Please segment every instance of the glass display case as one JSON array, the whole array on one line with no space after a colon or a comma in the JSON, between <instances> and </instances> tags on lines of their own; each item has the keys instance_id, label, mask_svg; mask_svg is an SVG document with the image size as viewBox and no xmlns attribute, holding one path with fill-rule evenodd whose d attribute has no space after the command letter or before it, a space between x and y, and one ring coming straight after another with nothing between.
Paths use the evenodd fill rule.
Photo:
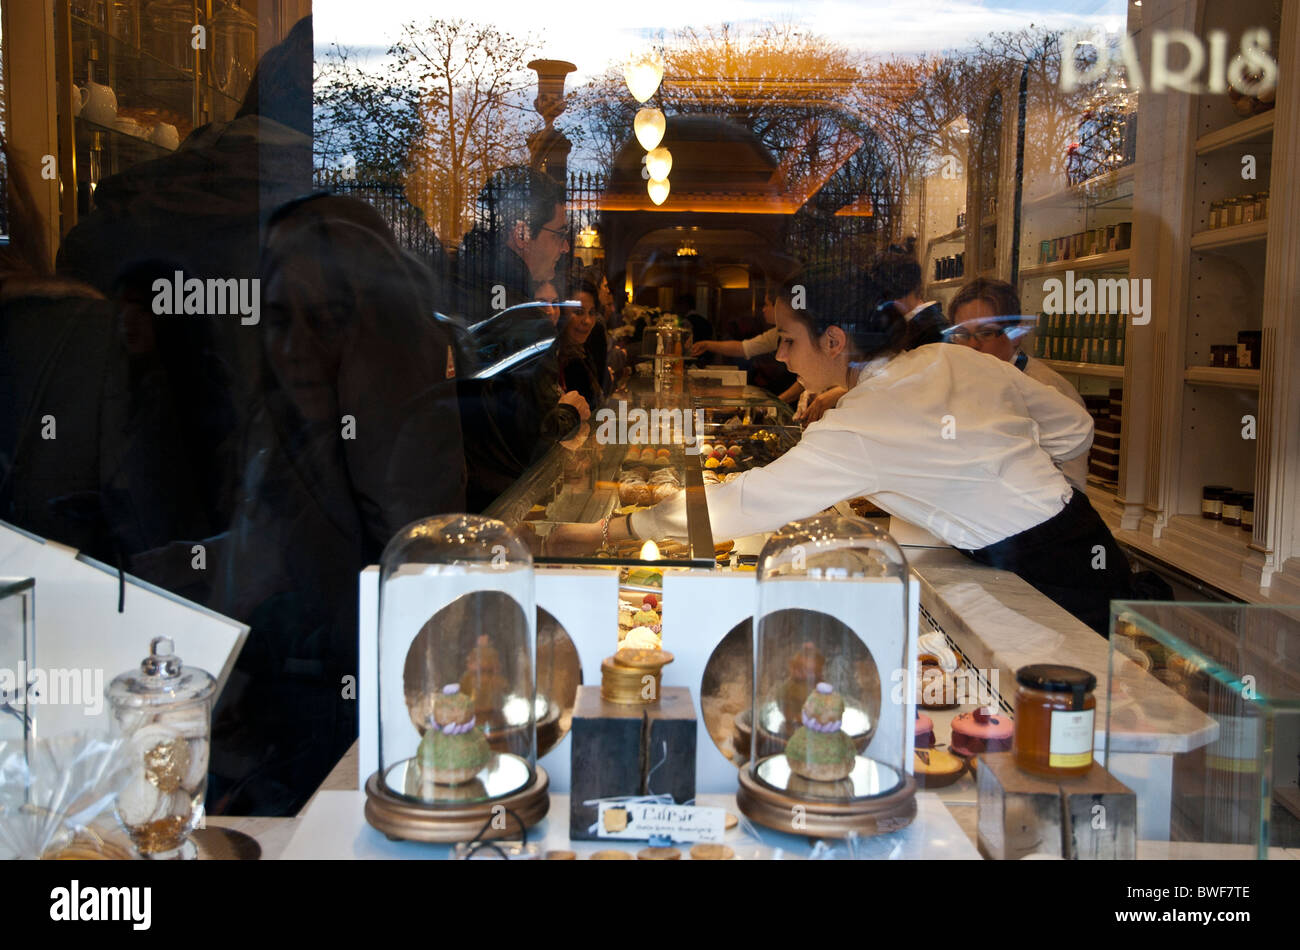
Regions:
<instances>
[{"instance_id":1,"label":"glass display case","mask_svg":"<svg viewBox=\"0 0 1300 950\"><path fill-rule=\"evenodd\" d=\"M1157 733L1187 701L1209 717L1214 727L1201 746L1173 756L1169 835L1172 857L1263 858L1280 855L1278 849L1300 848L1300 606L1142 602L1116 602L1112 607L1107 736L1138 726ZM1168 688L1158 693L1141 687L1152 675Z\"/></svg>"},{"instance_id":2,"label":"glass display case","mask_svg":"<svg viewBox=\"0 0 1300 950\"><path fill-rule=\"evenodd\" d=\"M798 441L801 429L790 423L789 408L766 392L750 387L697 386L689 381L634 377L570 439L558 443L483 513L508 525L529 546L538 564L636 565L643 563L644 540L622 542L590 555L556 556L547 552L546 537L557 524L590 522L647 508L685 490L688 539L656 538L652 559L678 566L713 567L719 554L710 528L703 486L776 459Z\"/></svg>"},{"instance_id":3,"label":"glass display case","mask_svg":"<svg viewBox=\"0 0 1300 950\"><path fill-rule=\"evenodd\" d=\"M33 722L26 700L28 672L34 664L34 578L0 578L0 742L12 741L26 743L33 737Z\"/></svg>"},{"instance_id":4,"label":"glass display case","mask_svg":"<svg viewBox=\"0 0 1300 950\"><path fill-rule=\"evenodd\" d=\"M546 772L536 765L535 613L532 558L526 546L501 522L473 515L447 515L416 522L399 532L387 546L381 564L378 641L379 769L367 782L366 820L389 837L428 841L463 841L480 834L493 838L515 833L543 818L548 808ZM511 820L491 821L502 814Z\"/></svg>"},{"instance_id":5,"label":"glass display case","mask_svg":"<svg viewBox=\"0 0 1300 950\"><path fill-rule=\"evenodd\" d=\"M753 753L741 771L738 804L754 821L776 829L835 837L881 833L905 826L915 814L915 783L907 768L914 740L913 699L898 671L910 670L908 624L908 567L903 552L887 533L858 518L828 514L788 524L770 537L759 557L754 646Z\"/></svg>"}]
</instances>

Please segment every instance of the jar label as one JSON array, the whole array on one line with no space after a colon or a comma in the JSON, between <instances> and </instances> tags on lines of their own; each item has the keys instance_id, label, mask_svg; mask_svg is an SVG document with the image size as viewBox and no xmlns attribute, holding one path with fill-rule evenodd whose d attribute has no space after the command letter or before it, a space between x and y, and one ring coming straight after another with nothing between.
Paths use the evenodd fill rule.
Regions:
<instances>
[{"instance_id":1,"label":"jar label","mask_svg":"<svg viewBox=\"0 0 1300 950\"><path fill-rule=\"evenodd\" d=\"M1052 711L1049 745L1049 766L1053 768L1077 768L1089 765L1092 759L1095 708L1081 711Z\"/></svg>"},{"instance_id":2,"label":"jar label","mask_svg":"<svg viewBox=\"0 0 1300 950\"><path fill-rule=\"evenodd\" d=\"M1260 744L1259 721L1258 717L1215 714L1210 716L1217 721L1220 727L1219 737L1206 749L1206 765L1213 769L1243 773L1253 773L1258 771L1257 758Z\"/></svg>"}]
</instances>

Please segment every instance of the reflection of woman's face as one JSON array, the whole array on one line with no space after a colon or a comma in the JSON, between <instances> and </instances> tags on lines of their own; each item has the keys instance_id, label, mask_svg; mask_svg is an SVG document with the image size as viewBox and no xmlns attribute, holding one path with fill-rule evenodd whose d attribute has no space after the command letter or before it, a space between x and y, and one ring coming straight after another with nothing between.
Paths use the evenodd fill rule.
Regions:
<instances>
[{"instance_id":1,"label":"reflection of woman's face","mask_svg":"<svg viewBox=\"0 0 1300 950\"><path fill-rule=\"evenodd\" d=\"M569 310L565 331L566 342L577 345L581 345L585 343L594 327L597 313L596 302L590 293L580 291L578 298L582 309Z\"/></svg>"},{"instance_id":2,"label":"reflection of woman's face","mask_svg":"<svg viewBox=\"0 0 1300 950\"><path fill-rule=\"evenodd\" d=\"M553 325L557 325L559 318L559 308L553 305L558 301L558 292L551 282L545 281L537 287L535 294L537 300L550 305L541 309Z\"/></svg>"},{"instance_id":3,"label":"reflection of woman's face","mask_svg":"<svg viewBox=\"0 0 1300 950\"><path fill-rule=\"evenodd\" d=\"M310 421L324 421L336 415L330 359L315 328L311 327L311 315L314 307L322 304L319 289L294 281L283 267L271 276L266 287L266 304L264 316L263 341L270 364L280 388L290 397L304 418Z\"/></svg>"}]
</instances>

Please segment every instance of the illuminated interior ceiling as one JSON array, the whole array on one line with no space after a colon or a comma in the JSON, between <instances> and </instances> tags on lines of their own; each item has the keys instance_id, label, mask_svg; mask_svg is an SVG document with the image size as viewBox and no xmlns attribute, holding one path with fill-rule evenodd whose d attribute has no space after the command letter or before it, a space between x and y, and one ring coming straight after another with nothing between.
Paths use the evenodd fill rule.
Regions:
<instances>
[{"instance_id":1,"label":"illuminated interior ceiling","mask_svg":"<svg viewBox=\"0 0 1300 950\"><path fill-rule=\"evenodd\" d=\"M789 214L798 209L786 194L778 173L778 162L751 131L736 123L717 116L677 116L670 116L662 145L672 152L671 193L665 204L656 207L650 200L641 174L643 150L631 135L616 157L601 206L602 211L655 211L663 213L712 212L763 214Z\"/></svg>"}]
</instances>

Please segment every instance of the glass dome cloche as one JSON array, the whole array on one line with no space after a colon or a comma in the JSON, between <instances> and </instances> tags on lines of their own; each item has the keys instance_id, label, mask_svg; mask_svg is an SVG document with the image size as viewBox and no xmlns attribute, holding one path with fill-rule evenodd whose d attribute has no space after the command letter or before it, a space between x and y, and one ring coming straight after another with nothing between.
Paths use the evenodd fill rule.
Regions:
<instances>
[{"instance_id":1,"label":"glass dome cloche","mask_svg":"<svg viewBox=\"0 0 1300 950\"><path fill-rule=\"evenodd\" d=\"M827 513L788 524L770 537L757 559L758 594L754 628L753 754L739 774L738 806L754 821L778 830L825 838L884 833L907 825L915 815L915 782L907 770L914 733L911 690L909 569L901 548L889 534L859 518Z\"/></svg>"},{"instance_id":2,"label":"glass dome cloche","mask_svg":"<svg viewBox=\"0 0 1300 950\"><path fill-rule=\"evenodd\" d=\"M515 836L544 817L549 807L547 774L536 764L536 618L532 559L528 548L501 521L460 513L429 518L408 525L389 542L381 563L378 636L379 770L367 780L366 820L391 838L443 842Z\"/></svg>"}]
</instances>

